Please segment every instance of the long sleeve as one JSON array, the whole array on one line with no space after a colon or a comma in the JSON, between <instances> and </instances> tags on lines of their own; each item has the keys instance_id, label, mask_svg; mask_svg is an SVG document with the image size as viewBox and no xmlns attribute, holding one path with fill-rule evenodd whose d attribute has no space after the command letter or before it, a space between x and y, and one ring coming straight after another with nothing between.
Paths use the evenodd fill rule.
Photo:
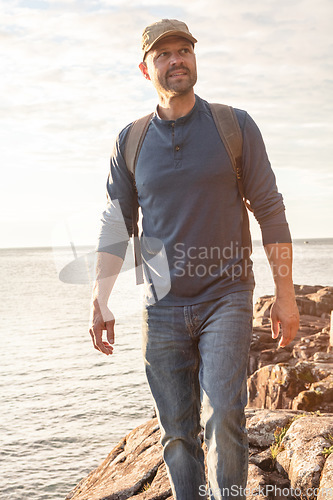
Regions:
<instances>
[{"instance_id":1,"label":"long sleeve","mask_svg":"<svg viewBox=\"0 0 333 500\"><path fill-rule=\"evenodd\" d=\"M126 251L129 239L133 232L132 221L133 205L135 198L135 191L133 181L124 161L123 152L124 143L129 126L120 133L115 142L110 163L110 170L107 182L107 206L102 216L100 229L97 246L97 252L107 252L118 256L124 258Z\"/></svg>"},{"instance_id":2,"label":"long sleeve","mask_svg":"<svg viewBox=\"0 0 333 500\"><path fill-rule=\"evenodd\" d=\"M246 114L246 119L244 127L243 162L243 170L244 192L253 209L255 217L259 223L261 228L263 244L276 243L287 243L291 242L291 238L289 228L285 214L285 209L282 196L277 189L275 176L272 170L261 134L256 124L250 116Z\"/></svg>"}]
</instances>

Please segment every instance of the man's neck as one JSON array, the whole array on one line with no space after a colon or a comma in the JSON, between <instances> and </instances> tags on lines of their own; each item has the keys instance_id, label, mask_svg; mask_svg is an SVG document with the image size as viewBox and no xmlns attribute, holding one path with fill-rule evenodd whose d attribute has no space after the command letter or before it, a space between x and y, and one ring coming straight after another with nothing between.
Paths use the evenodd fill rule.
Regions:
<instances>
[{"instance_id":1,"label":"man's neck","mask_svg":"<svg viewBox=\"0 0 333 500\"><path fill-rule=\"evenodd\" d=\"M193 91L185 95L168 97L160 95L159 96L158 115L164 120L176 120L181 117L187 115L191 111L195 104L195 95Z\"/></svg>"}]
</instances>

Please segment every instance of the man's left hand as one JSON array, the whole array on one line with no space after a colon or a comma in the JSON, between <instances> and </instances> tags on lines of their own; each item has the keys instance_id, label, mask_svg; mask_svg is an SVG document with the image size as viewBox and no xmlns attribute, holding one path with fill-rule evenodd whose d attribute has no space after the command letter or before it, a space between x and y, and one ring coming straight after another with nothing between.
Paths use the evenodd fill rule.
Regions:
<instances>
[{"instance_id":1,"label":"man's left hand","mask_svg":"<svg viewBox=\"0 0 333 500\"><path fill-rule=\"evenodd\" d=\"M284 347L290 343L296 336L299 326L299 313L296 302L294 297L289 298L276 298L271 308L270 316L271 320L272 338L277 339L281 330L281 338L277 347Z\"/></svg>"}]
</instances>

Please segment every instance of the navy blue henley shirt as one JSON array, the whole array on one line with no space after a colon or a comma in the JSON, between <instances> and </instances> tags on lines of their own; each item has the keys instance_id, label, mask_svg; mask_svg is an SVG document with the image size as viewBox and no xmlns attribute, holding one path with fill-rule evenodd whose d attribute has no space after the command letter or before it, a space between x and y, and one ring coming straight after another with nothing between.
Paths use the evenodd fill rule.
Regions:
<instances>
[{"instance_id":1,"label":"navy blue henley shirt","mask_svg":"<svg viewBox=\"0 0 333 500\"><path fill-rule=\"evenodd\" d=\"M254 278L251 270L246 281L240 280L241 254L242 202L232 164L216 128L208 103L196 95L195 105L187 115L175 120L162 120L156 111L149 126L138 160L135 172L135 182L142 214L142 253L146 262L145 271L148 284L147 303L153 303L157 296L148 281L160 282L162 291L164 285L166 293L157 294L160 305L189 305L214 299L231 292L254 289ZM250 202L261 228L263 244L291 242L282 196L277 189L274 173L271 168L261 134L253 119L244 111L235 109L243 134L243 180L245 195ZM126 166L123 154L128 125L117 138L111 160L111 167L107 184L108 206L103 215L97 251L106 251L123 257L132 231L132 207L135 191L132 177ZM163 277L161 269L169 275ZM168 279L171 288L168 293Z\"/></svg>"}]
</instances>

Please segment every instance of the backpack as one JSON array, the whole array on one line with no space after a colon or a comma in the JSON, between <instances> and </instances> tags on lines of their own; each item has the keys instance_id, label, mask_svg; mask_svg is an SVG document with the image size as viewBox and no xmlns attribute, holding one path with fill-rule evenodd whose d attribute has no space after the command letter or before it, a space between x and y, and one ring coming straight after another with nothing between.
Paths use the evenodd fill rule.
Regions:
<instances>
[{"instance_id":1,"label":"backpack","mask_svg":"<svg viewBox=\"0 0 333 500\"><path fill-rule=\"evenodd\" d=\"M251 241L247 209L252 210L251 206L245 197L244 193L242 177L242 159L243 137L234 109L230 106L216 103L209 103L210 107L217 130L230 158L236 176L238 188L243 201L242 247L242 270L241 281L248 279L247 272L251 250ZM154 113L149 114L133 122L128 132L125 144L124 157L126 165L134 180L135 187L135 169L141 148L150 123ZM133 206L132 218L134 245L134 251L136 274L136 284L143 284L142 259L138 235L138 226L139 206L136 191Z\"/></svg>"}]
</instances>

